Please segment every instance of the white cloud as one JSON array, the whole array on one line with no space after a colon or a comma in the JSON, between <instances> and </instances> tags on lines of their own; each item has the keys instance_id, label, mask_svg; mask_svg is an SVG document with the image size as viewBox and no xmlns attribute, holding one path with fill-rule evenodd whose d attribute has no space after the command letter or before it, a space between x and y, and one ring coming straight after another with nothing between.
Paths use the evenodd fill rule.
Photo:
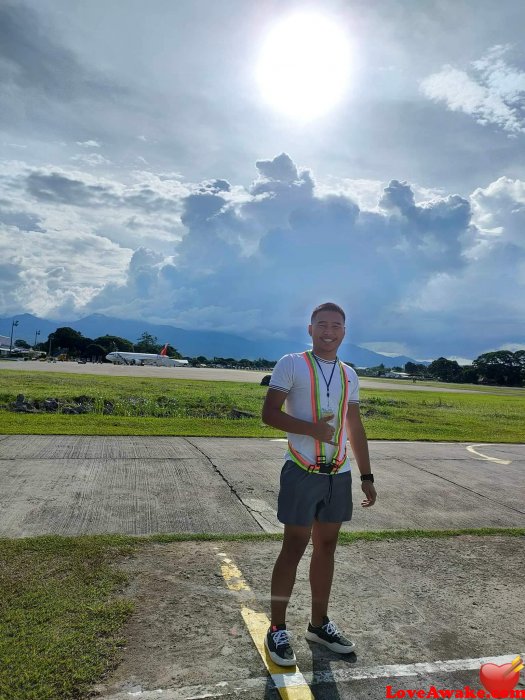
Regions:
<instances>
[{"instance_id":1,"label":"white cloud","mask_svg":"<svg viewBox=\"0 0 525 700\"><path fill-rule=\"evenodd\" d=\"M348 340L382 352L420 357L442 355L474 357L491 343L493 347L522 341L525 312L525 253L522 220L525 182L503 178L473 192L470 201L457 195L423 191L395 179L381 191L374 185L358 184L371 206L359 205L350 194L350 179L332 190L328 184L315 182L309 170L300 168L284 153L275 159L259 162L258 177L248 189L220 178L188 183L177 173L138 170L111 177L97 177L91 172L46 166L36 169L22 162L7 164L0 180L0 220L6 221L0 231L0 258L9 266L1 269L0 301L4 311L28 311L54 317L67 311L69 318L91 312L155 320L187 327L221 330L262 338L302 331L310 310L322 300L333 299L348 311Z\"/></svg>"},{"instance_id":2,"label":"white cloud","mask_svg":"<svg viewBox=\"0 0 525 700\"><path fill-rule=\"evenodd\" d=\"M107 159L98 153L91 153L87 154L79 154L71 157L71 160L80 164L90 166L92 167L104 165L110 165L111 161Z\"/></svg>"},{"instance_id":3,"label":"white cloud","mask_svg":"<svg viewBox=\"0 0 525 700\"><path fill-rule=\"evenodd\" d=\"M329 176L322 182L316 183L316 192L318 196L323 197L330 195L343 195L358 204L359 208L370 211L375 209L382 194L385 183L376 180L364 179L337 178L333 176Z\"/></svg>"},{"instance_id":4,"label":"white cloud","mask_svg":"<svg viewBox=\"0 0 525 700\"><path fill-rule=\"evenodd\" d=\"M472 63L472 74L447 64L440 71L429 76L421 82L421 90L426 97L437 102L444 101L450 110L463 112L474 117L478 123L496 125L510 134L525 133L525 73L507 64L503 57L509 47L495 46L481 59Z\"/></svg>"},{"instance_id":5,"label":"white cloud","mask_svg":"<svg viewBox=\"0 0 525 700\"><path fill-rule=\"evenodd\" d=\"M90 233L81 233L71 230L58 234L21 231L10 227L0 227L0 257L17 275L2 285L2 307L4 313L14 313L23 310L44 316L51 317L75 315L78 309L85 305L111 277L123 280L130 253L106 239ZM16 235L16 248L11 245Z\"/></svg>"},{"instance_id":6,"label":"white cloud","mask_svg":"<svg viewBox=\"0 0 525 700\"><path fill-rule=\"evenodd\" d=\"M525 351L525 343L508 343L510 344L505 344L498 348L496 349L501 350L507 350L512 352Z\"/></svg>"},{"instance_id":7,"label":"white cloud","mask_svg":"<svg viewBox=\"0 0 525 700\"><path fill-rule=\"evenodd\" d=\"M469 358L461 357L460 356L450 355L445 358L452 361L456 361L460 366L467 366L472 364L473 360Z\"/></svg>"},{"instance_id":8,"label":"white cloud","mask_svg":"<svg viewBox=\"0 0 525 700\"><path fill-rule=\"evenodd\" d=\"M84 148L100 148L101 144L98 142L94 140L89 140L84 142L78 141L76 143L77 145Z\"/></svg>"},{"instance_id":9,"label":"white cloud","mask_svg":"<svg viewBox=\"0 0 525 700\"><path fill-rule=\"evenodd\" d=\"M378 353L392 357L402 355L410 355L410 350L404 343L387 341L376 341L374 342L361 343L361 346Z\"/></svg>"},{"instance_id":10,"label":"white cloud","mask_svg":"<svg viewBox=\"0 0 525 700\"><path fill-rule=\"evenodd\" d=\"M517 246L525 251L525 181L515 180L505 177L501 177L486 188L478 188L471 194L471 199L473 214L473 221L482 233L486 235L489 242L495 238Z\"/></svg>"}]
</instances>

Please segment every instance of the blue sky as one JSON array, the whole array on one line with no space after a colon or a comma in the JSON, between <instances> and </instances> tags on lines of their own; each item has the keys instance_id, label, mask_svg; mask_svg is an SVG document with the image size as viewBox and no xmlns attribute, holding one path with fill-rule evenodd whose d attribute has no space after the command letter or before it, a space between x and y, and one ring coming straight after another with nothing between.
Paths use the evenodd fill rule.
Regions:
<instances>
[{"instance_id":1,"label":"blue sky","mask_svg":"<svg viewBox=\"0 0 525 700\"><path fill-rule=\"evenodd\" d=\"M427 359L442 355L470 359L488 350L525 348L525 52L522 39L525 5L522 1L402 0L304 2L224 0L89 0L6 0L0 6L0 315L29 312L53 319L75 319L92 312L168 323L186 328L222 330L250 337L292 337L307 325L310 308L324 300L337 301L348 311L347 338L373 350ZM305 111L290 116L269 100L256 77L269 33L286 19L307 15L334 23L349 43L349 68L339 103L315 119ZM307 50L294 56L297 70L315 67L317 58Z\"/></svg>"}]
</instances>

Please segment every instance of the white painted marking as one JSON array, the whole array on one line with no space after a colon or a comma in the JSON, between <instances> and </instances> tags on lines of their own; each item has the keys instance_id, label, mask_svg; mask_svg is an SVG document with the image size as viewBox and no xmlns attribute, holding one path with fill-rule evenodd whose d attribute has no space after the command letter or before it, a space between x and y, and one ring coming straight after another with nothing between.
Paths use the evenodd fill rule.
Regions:
<instances>
[{"instance_id":1,"label":"white painted marking","mask_svg":"<svg viewBox=\"0 0 525 700\"><path fill-rule=\"evenodd\" d=\"M287 439L281 438L279 439L270 439L271 442L287 442Z\"/></svg>"},{"instance_id":2,"label":"white painted marking","mask_svg":"<svg viewBox=\"0 0 525 700\"><path fill-rule=\"evenodd\" d=\"M297 673L270 674L273 681L276 687L279 688L295 687L308 685L304 675L299 672L295 672Z\"/></svg>"},{"instance_id":3,"label":"white painted marking","mask_svg":"<svg viewBox=\"0 0 525 700\"><path fill-rule=\"evenodd\" d=\"M503 460L485 455L475 450L474 448L479 447L489 447L493 445L487 444L474 444L476 445L471 445L466 448L468 451L484 460L490 461L498 464L507 465L511 464L513 462L510 460Z\"/></svg>"},{"instance_id":4,"label":"white painted marking","mask_svg":"<svg viewBox=\"0 0 525 700\"><path fill-rule=\"evenodd\" d=\"M307 682L309 686L333 683L342 683L354 680L362 680L414 676L438 673L451 673L474 670L478 671L482 664L491 663L499 665L512 662L518 653L512 653L500 656L416 663L410 664L382 665L358 668L337 669L315 673L293 674L276 674L272 675L276 683L280 682L280 675L287 678L280 687L291 687L295 685L294 680L296 675L301 677L301 683L297 680L297 686ZM163 700L196 700L206 698L219 698L227 695L260 691L264 691L268 681L268 675L262 677L241 679L234 681L225 681L209 686L192 686L174 689L146 691L134 695L141 700L156 700L161 692ZM109 696L103 696L100 700L129 700L131 693L128 691ZM519 654L523 659L525 651Z\"/></svg>"}]
</instances>

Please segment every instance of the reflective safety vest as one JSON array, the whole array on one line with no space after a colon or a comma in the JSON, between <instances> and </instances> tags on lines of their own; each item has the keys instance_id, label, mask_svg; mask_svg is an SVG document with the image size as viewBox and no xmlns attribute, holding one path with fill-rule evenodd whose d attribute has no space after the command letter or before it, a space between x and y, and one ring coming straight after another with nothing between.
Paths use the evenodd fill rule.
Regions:
<instances>
[{"instance_id":1,"label":"reflective safety vest","mask_svg":"<svg viewBox=\"0 0 525 700\"><path fill-rule=\"evenodd\" d=\"M290 441L288 441L289 452L294 462L300 467L310 472L334 474L338 472L347 459L346 440L343 445L343 436L348 407L349 383L343 364L337 359L341 384L341 394L337 412L335 412L336 428L332 441L338 445L331 461L327 467L325 444L315 439L316 464L311 464L293 448ZM305 351L302 355L309 369L310 381L312 415L314 423L320 421L322 415L318 366L311 351Z\"/></svg>"}]
</instances>

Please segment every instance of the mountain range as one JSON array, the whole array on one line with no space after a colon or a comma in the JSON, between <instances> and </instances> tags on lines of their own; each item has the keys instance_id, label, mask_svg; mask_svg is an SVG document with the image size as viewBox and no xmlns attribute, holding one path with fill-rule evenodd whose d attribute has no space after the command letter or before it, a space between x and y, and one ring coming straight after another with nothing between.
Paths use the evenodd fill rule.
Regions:
<instances>
[{"instance_id":1,"label":"mountain range","mask_svg":"<svg viewBox=\"0 0 525 700\"><path fill-rule=\"evenodd\" d=\"M70 327L93 339L107 334L122 337L134 342L145 332L157 337L159 344L168 342L184 356L193 357L201 355L210 359L217 357L254 360L260 358L275 360L290 352L301 352L309 348L307 337L273 340L252 340L244 337L222 332L190 330L178 328L173 326L156 324L141 320L121 319L98 314L93 314L75 321L51 321L26 313L8 317L0 317L0 334L10 338L12 320L18 320L19 324L14 330L13 342L20 337L33 346L36 330L41 331L36 342L44 342L50 333L54 332L58 327ZM338 354L343 361L350 362L359 367L373 367L383 363L386 367L403 366L409 361L414 362L412 358L404 356L386 356L344 341Z\"/></svg>"}]
</instances>

